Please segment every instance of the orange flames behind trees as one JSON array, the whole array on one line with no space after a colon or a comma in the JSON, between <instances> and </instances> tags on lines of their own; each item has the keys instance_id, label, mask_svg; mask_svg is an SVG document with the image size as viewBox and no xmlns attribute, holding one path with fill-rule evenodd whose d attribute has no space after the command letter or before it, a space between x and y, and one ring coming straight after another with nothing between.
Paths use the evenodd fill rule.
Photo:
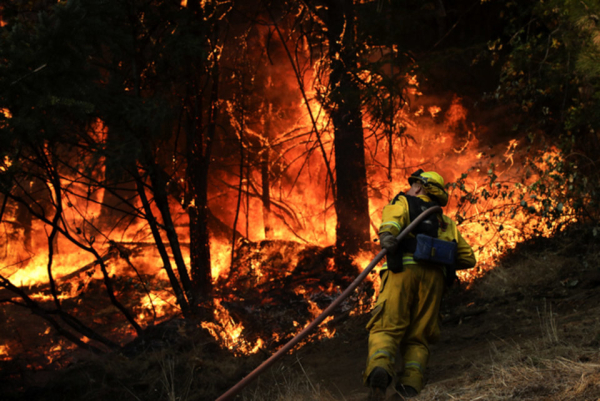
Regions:
<instances>
[{"instance_id":1,"label":"orange flames behind trees","mask_svg":"<svg viewBox=\"0 0 600 401\"><path fill-rule=\"evenodd\" d=\"M492 267L497 258L521 241L536 235L551 235L559 226L572 221L568 205L560 201L563 188L546 184L553 165L560 162L560 155L554 150L526 150L517 138L487 149L480 144L479 127L469 126L467 111L456 98L446 111L415 96L413 108L400 108L395 119L407 129L395 138L392 182L387 178L385 161L388 150L379 130L367 126L366 137L372 238L376 236L380 210L398 191L406 189L406 176L418 168L439 171L449 184L451 199L445 213L462 222L461 230L477 252L479 263L478 270L460 273L467 281ZM305 116L286 128L278 143L271 141L271 151L294 161L285 166L288 178L282 177L273 190L275 202L281 202L280 212L272 219L272 238L291 240L324 246L334 243L335 218L327 195L329 191L322 156L314 150L314 139ZM166 278L156 254L149 248L143 246L135 252L110 261L110 275L140 287L144 281L149 282L147 291L139 287L139 298L133 307L140 322L158 322L178 313L172 292L159 289ZM46 254L37 250L47 248L46 228L39 222L35 222L32 250L24 249L20 229L5 230L3 274L20 287L40 290L31 297L40 300L50 298L43 289L48 283ZM82 294L103 277L97 269L87 269L74 276L69 276L94 260L93 256L75 248L62 238L57 243L60 254L54 257L55 280L67 277L60 293L61 299L68 300ZM233 319L218 298L215 302L215 319L221 324L207 323L203 325L224 345L240 353L255 353L267 339L245 342L243 325ZM73 227L85 227L81 218L91 220L99 214L99 194L86 195L87 187L74 176L71 181L62 183L74 193L80 192L81 197L69 199L67 221ZM253 196L241 215L238 227L251 242L265 239L261 199ZM211 244L213 281L221 283L230 274L231 243L213 238ZM121 251L115 243L142 243L150 236L147 226L133 226L102 239L104 252ZM221 202L227 194L214 192L211 208L225 222L232 222L233 204ZM314 102L311 106L318 120L321 138L328 153L332 152L332 139L323 113ZM177 223L182 244L186 242L186 215L182 212ZM355 259L358 265L365 266L373 254L361 253ZM261 264L251 266L258 277L271 274ZM321 312L320 308L298 289L298 294L306 296L314 317ZM8 342L1 347L0 357L7 358L11 351L12 343ZM536 198L540 184L545 186L545 198ZM110 311L95 311L97 321L102 322L102 315ZM129 328L119 335L128 337L134 334ZM325 327L319 336L333 336ZM9 214L5 218L8 224L16 218ZM48 355L59 352L58 343ZM260 182L260 177L255 172L252 181ZM274 124L285 125L273 115ZM298 332L306 323L297 321ZM330 289L329 293L339 293L339 289ZM235 287L236 282L228 282L228 286ZM297 104L301 111L307 105ZM362 311L370 305L363 302Z\"/></svg>"},{"instance_id":2,"label":"orange flames behind trees","mask_svg":"<svg viewBox=\"0 0 600 401\"><path fill-rule=\"evenodd\" d=\"M556 164L561 162L561 157L555 149L538 149L519 143L528 139L514 139L491 146L480 144L479 131L485 128L469 123L468 112L456 97L445 112L440 107L420 99L418 90L414 90L413 107L400 109L394 118L407 129L394 138L394 163L391 183L386 174L385 156L388 150L379 130L365 133L369 160L369 194L372 229L371 236L375 238L381 209L396 193L407 188L406 177L415 169L435 170L441 173L449 184L450 201L445 213L461 222L461 231L474 248L479 261L477 269L458 273L463 280L470 281L492 267L499 257L518 243L536 236L549 236L575 220L564 198L565 188L552 178ZM310 177L310 185L302 183L289 193L290 203L305 220L301 228L293 231L282 222L275 226L275 238L287 239L296 237L313 241L320 244L333 244L335 223L333 213L323 212L319 205L331 205L324 201L326 175L318 155L312 155L316 160L308 164L306 176ZM251 227L250 238L255 240L263 239L260 213L249 213ZM357 264L364 267L373 255L369 253L360 253L354 257ZM331 136L325 128L321 133L326 149L331 150ZM238 326L228 340L242 341ZM214 267L215 277L227 271L227 266ZM257 344L248 344L238 349L255 349ZM227 251L227 245L213 243L213 252L216 245ZM321 312L321 308L313 308L314 318ZM258 199L250 209L259 210ZM319 107L313 103L314 114L319 114ZM320 336L333 336L324 329ZM539 191L540 185L545 188L542 197ZM319 119L320 127L327 126ZM412 82L417 86L413 76Z\"/></svg>"},{"instance_id":3,"label":"orange flames behind trees","mask_svg":"<svg viewBox=\"0 0 600 401\"><path fill-rule=\"evenodd\" d=\"M451 200L445 213L462 222L461 231L476 250L480 266L476 271L462 273L463 279L469 280L493 266L498 257L517 243L535 235L550 235L563 224L570 222L569 205L561 200L563 188L552 184L552 166L561 162L556 150L528 149L527 139L518 138L488 146L482 132L485 127L477 127L469 121L468 111L457 97L445 110L421 93L415 76L406 76L406 95L412 102L397 105L392 121L395 128L391 142L387 141L385 129L366 113L364 117L371 235L375 239L381 209L398 191L407 189L406 177L417 168L439 171L450 185ZM327 115L316 100L318 87L307 91L309 104L296 92L290 90L298 84L276 64L270 75L282 81L270 89L287 99L276 104L265 102L254 120L242 121L233 103L224 103L231 127L239 131L239 139L249 159L239 220L234 228L239 179L227 169L214 170L209 201L210 209L221 222L246 236L243 240L256 242L266 238L261 187L263 176L257 167L260 155L268 154L272 209L269 238L295 241L310 245L329 246L335 242L335 215L326 163L334 169L332 126ZM107 260L108 274L137 291L138 297L131 304L138 321L148 325L178 314L173 293L165 289L166 276L157 253L149 246L151 235L148 227L138 221L125 228L107 233L95 233L88 223L100 218L103 189L90 184L89 178L73 174L60 182L69 191L64 200L66 228L94 243L102 255L119 255ZM16 285L33 291L31 297L38 300L47 299L48 227L39 221L32 222L32 244L25 244L23 228L17 225L16 209L9 208L3 219L5 226L2 257L2 274ZM60 254L54 255L53 272L61 288L59 299L72 302L76 311L80 302L77 297L97 287L103 276L94 264L95 257L59 236L55 243ZM270 339L260 339L246 344L242 325L234 320L220 299L215 299L215 320L221 324L203 324L223 345L242 353L254 352ZM236 283L225 280L231 275L231 243L213 234L211 252L213 282L235 288ZM180 242L189 244L187 215L181 206L181 200L173 197L171 207L175 215ZM92 313L97 323L106 323L103 317L112 311L82 308L80 313ZM258 263L250 266L258 280L268 278L271 273ZM105 129L99 122L90 134L99 144L105 140ZM299 289L297 294L305 296L314 317L322 309ZM358 265L365 266L372 255L363 252L354 258ZM181 179L180 161L173 160L173 180ZM0 349L0 358L10 354L13 343L7 341ZM119 335L124 339L136 334L132 329L123 329ZM97 167L91 174L100 182L104 170ZM340 290L324 284L325 291L333 295ZM392 169L387 162L391 143ZM185 262L189 265L189 256L183 246ZM298 332L307 322L296 322ZM325 327L320 335L333 335ZM1 171L12 162L5 159ZM94 166L102 166L102 161L94 160ZM288 266L293 267L297 261L291 260ZM64 349L70 344L56 344Z\"/></svg>"}]
</instances>

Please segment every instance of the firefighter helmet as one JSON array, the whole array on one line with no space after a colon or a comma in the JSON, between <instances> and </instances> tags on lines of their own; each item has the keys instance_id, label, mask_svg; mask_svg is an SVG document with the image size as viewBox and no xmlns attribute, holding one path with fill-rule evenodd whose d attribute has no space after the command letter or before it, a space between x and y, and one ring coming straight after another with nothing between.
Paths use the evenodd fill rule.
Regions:
<instances>
[{"instance_id":1,"label":"firefighter helmet","mask_svg":"<svg viewBox=\"0 0 600 401\"><path fill-rule=\"evenodd\" d=\"M436 201L441 206L447 205L448 201L448 195L444 187L444 180L441 175L434 171L424 172L423 169L419 169L408 178L409 184L412 184L418 181L422 183L426 193Z\"/></svg>"}]
</instances>

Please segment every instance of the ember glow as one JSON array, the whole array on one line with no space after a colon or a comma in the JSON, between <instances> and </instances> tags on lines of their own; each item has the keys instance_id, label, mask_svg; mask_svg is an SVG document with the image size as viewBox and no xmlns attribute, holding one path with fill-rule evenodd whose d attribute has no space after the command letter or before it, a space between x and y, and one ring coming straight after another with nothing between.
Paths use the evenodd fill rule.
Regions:
<instances>
[{"instance_id":1,"label":"ember glow","mask_svg":"<svg viewBox=\"0 0 600 401\"><path fill-rule=\"evenodd\" d=\"M6 360L10 359L10 350L8 346L4 345L0 345L0 360Z\"/></svg>"},{"instance_id":2,"label":"ember glow","mask_svg":"<svg viewBox=\"0 0 600 401\"><path fill-rule=\"evenodd\" d=\"M216 339L220 340L221 344L238 354L251 354L256 352L262 347L264 342L260 338L253 344L244 339L242 335L244 327L240 323L236 323L231 317L227 309L221 306L221 304L218 300L214 303L216 307L214 311L216 320L221 323L219 325L209 322L202 323L202 326L210 332Z\"/></svg>"}]
</instances>

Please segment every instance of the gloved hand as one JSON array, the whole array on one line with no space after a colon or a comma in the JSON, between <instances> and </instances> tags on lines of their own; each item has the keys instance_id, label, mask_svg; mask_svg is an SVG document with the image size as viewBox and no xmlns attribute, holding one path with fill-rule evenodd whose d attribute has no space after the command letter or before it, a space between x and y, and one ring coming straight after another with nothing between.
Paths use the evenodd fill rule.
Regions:
<instances>
[{"instance_id":1,"label":"gloved hand","mask_svg":"<svg viewBox=\"0 0 600 401\"><path fill-rule=\"evenodd\" d=\"M380 241L382 249L387 249L389 254L390 253L395 253L398 247L399 243L395 236L388 232L383 232L380 236Z\"/></svg>"}]
</instances>

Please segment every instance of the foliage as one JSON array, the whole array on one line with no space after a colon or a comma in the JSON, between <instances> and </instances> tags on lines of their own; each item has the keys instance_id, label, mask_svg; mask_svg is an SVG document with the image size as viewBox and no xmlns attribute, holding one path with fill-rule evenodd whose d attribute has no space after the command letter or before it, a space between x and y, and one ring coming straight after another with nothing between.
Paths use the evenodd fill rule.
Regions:
<instances>
[{"instance_id":1,"label":"foliage","mask_svg":"<svg viewBox=\"0 0 600 401\"><path fill-rule=\"evenodd\" d=\"M597 167L600 142L597 131L600 121L600 110L597 105L600 100L600 71L597 60L600 56L600 31L597 26L600 5L596 2L560 0L527 2L506 2L503 14L506 24L505 35L489 43L489 58L492 63L499 62L502 67L500 84L489 100L510 105L515 113L513 131L528 132L531 147L542 149L546 140L557 146L560 152L560 161L550 162L547 178L556 184L565 186L565 197L572 201L578 215L597 222L599 218L597 195L600 189L600 178ZM547 186L543 184L531 189L546 196Z\"/></svg>"},{"instance_id":2,"label":"foliage","mask_svg":"<svg viewBox=\"0 0 600 401\"><path fill-rule=\"evenodd\" d=\"M507 251L515 247L518 243L539 237L552 237L563 231L575 222L587 219L589 215L587 208L589 203L573 195L577 192L573 187L574 178L566 173L564 160L557 148L549 147L545 150L530 150L514 156L526 161L520 170L514 173L504 166L500 168L491 159L487 160L463 173L457 181L447 184L451 198L457 199L454 218L463 226L470 226L468 231L478 236L479 246L476 250L490 262L494 262ZM480 272L489 269L493 266L483 265L480 260L479 267Z\"/></svg>"}]
</instances>

